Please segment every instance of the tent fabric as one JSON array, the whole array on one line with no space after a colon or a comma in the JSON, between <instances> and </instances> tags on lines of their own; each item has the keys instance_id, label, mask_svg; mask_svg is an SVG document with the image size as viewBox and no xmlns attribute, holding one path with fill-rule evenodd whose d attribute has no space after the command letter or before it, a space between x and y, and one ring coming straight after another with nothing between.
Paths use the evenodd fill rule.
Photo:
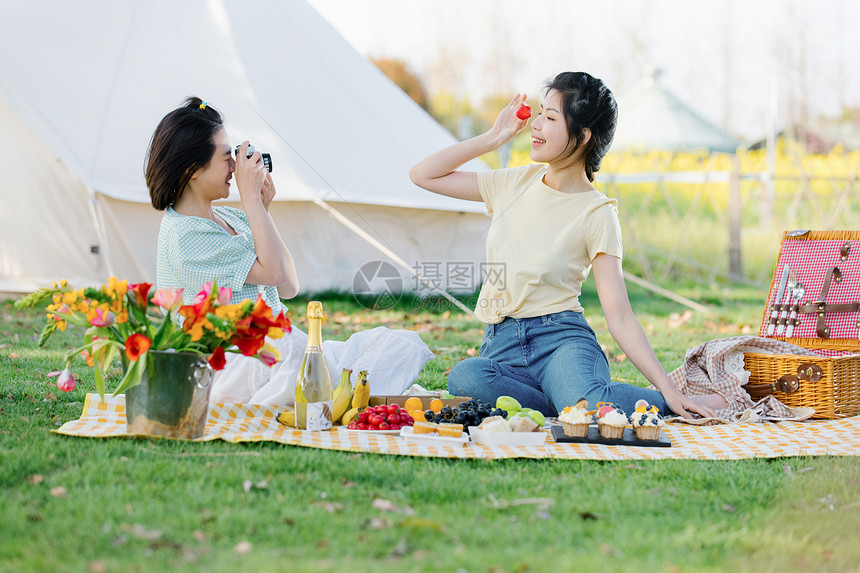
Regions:
<instances>
[{"instance_id":1,"label":"tent fabric","mask_svg":"<svg viewBox=\"0 0 860 573\"><path fill-rule=\"evenodd\" d=\"M0 100L0 175L0 292L19 292L24 285L28 290L65 277L75 284L89 281L105 272L103 258L90 250L100 243L89 190L4 101ZM38 276L39 285L33 281Z\"/></svg>"},{"instance_id":2,"label":"tent fabric","mask_svg":"<svg viewBox=\"0 0 860 573\"><path fill-rule=\"evenodd\" d=\"M448 212L434 209L416 209L371 205L332 203L333 206L420 271L431 263L442 262L443 266L459 264L478 271L483 260L488 218L480 214ZM357 273L366 264L388 258L311 202L272 202L270 212L284 240L294 255L301 291L318 292L331 289L352 292ZM111 238L113 273L120 277L141 276L141 269L147 269L146 281L154 278L156 252L154 247L162 214L150 207L106 197L101 197L108 234ZM473 292L481 283L458 284L444 279L440 286L450 291ZM402 290L420 290L413 276L399 268ZM241 208L241 204L228 202L230 206Z\"/></svg>"},{"instance_id":3,"label":"tent fabric","mask_svg":"<svg viewBox=\"0 0 860 573\"><path fill-rule=\"evenodd\" d=\"M656 73L647 75L639 85L618 101L619 113L617 129L611 151L646 151L655 150L678 151L697 149L704 149L714 152L735 153L740 144L737 140L704 118L660 84Z\"/></svg>"},{"instance_id":4,"label":"tent fabric","mask_svg":"<svg viewBox=\"0 0 860 573\"><path fill-rule=\"evenodd\" d=\"M421 158L457 140L355 50L303 0L266 0L252 4L214 0L112 2L108 0L26 3L0 0L0 52L16 56L0 59L0 125L5 135L0 160L0 195L8 208L20 197L27 205L4 209L0 217L0 291L22 291L59 277L98 283L112 273L134 280L153 280L158 213L151 208L143 176L145 151L157 122L190 95L197 95L224 113L226 130L234 145L246 139L273 157L278 227L298 259L303 288L348 289L353 274L363 261L385 259L380 253L367 251L358 239L311 201L316 198L328 202L407 260L483 260L483 241L476 241L490 224L483 204L442 197L417 188L408 178L408 168ZM481 171L487 167L475 160L465 168ZM333 250L344 263L329 267ZM424 229L415 226L429 219L438 224ZM27 232L41 236L22 245ZM229 202L239 203L234 185Z\"/></svg>"}]
</instances>

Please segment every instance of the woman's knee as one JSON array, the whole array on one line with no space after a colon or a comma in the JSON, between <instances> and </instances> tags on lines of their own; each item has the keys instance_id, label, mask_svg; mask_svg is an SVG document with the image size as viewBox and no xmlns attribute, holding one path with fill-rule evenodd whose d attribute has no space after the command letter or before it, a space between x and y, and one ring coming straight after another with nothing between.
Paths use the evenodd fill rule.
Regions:
<instances>
[{"instance_id":1,"label":"woman's knee","mask_svg":"<svg viewBox=\"0 0 860 573\"><path fill-rule=\"evenodd\" d=\"M549 359L542 377L542 388L559 410L583 398L591 401L601 398L612 379L605 356L597 345L572 345L558 348Z\"/></svg>"},{"instance_id":2,"label":"woman's knee","mask_svg":"<svg viewBox=\"0 0 860 573\"><path fill-rule=\"evenodd\" d=\"M487 358L475 357L471 357L459 362L452 369L448 377L448 391L452 394L469 396L473 394L476 388L492 379L494 375L493 361Z\"/></svg>"}]
</instances>

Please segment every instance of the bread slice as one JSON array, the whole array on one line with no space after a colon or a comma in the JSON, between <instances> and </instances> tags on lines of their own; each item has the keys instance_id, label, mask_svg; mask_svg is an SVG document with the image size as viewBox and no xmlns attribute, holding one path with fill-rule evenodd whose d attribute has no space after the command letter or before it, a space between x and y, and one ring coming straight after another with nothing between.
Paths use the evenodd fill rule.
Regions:
<instances>
[{"instance_id":1,"label":"bread slice","mask_svg":"<svg viewBox=\"0 0 860 573\"><path fill-rule=\"evenodd\" d=\"M423 434L432 433L436 431L437 424L426 421L416 421L413 426L413 434Z\"/></svg>"},{"instance_id":2,"label":"bread slice","mask_svg":"<svg viewBox=\"0 0 860 573\"><path fill-rule=\"evenodd\" d=\"M530 416L514 416L510 421L511 430L515 432L527 432L538 431L540 427Z\"/></svg>"},{"instance_id":3,"label":"bread slice","mask_svg":"<svg viewBox=\"0 0 860 573\"><path fill-rule=\"evenodd\" d=\"M478 427L480 430L498 432L511 432L511 427L507 420L500 416L489 416L480 423Z\"/></svg>"},{"instance_id":4,"label":"bread slice","mask_svg":"<svg viewBox=\"0 0 860 573\"><path fill-rule=\"evenodd\" d=\"M457 437L462 436L463 430L463 424L447 423L442 422L437 425L436 430L440 436Z\"/></svg>"}]
</instances>

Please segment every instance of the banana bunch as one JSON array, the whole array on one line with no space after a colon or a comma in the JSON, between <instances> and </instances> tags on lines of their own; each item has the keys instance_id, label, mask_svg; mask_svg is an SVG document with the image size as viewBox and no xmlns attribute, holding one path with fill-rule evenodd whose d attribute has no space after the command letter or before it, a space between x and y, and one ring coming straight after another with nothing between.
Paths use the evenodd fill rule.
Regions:
<instances>
[{"instance_id":1,"label":"banana bunch","mask_svg":"<svg viewBox=\"0 0 860 573\"><path fill-rule=\"evenodd\" d=\"M341 415L340 422L343 425L348 425L362 410L368 406L370 395L370 389L367 377L367 371L360 371L358 377L353 395L352 394L351 408Z\"/></svg>"},{"instance_id":2,"label":"banana bunch","mask_svg":"<svg viewBox=\"0 0 860 573\"><path fill-rule=\"evenodd\" d=\"M351 369L344 369L342 372L341 381L333 393L332 398L332 421L336 424L344 416L351 404L355 404L355 396L350 379L352 371ZM291 427L296 427L295 409L289 408L277 416L277 421L283 425ZM366 384L366 372L362 371L365 379L366 396L360 399L365 404L361 407L366 407L369 399L369 389ZM358 388L359 384L355 386Z\"/></svg>"},{"instance_id":3,"label":"banana bunch","mask_svg":"<svg viewBox=\"0 0 860 573\"><path fill-rule=\"evenodd\" d=\"M276 419L280 424L291 427L295 428L296 424L296 413L294 409L288 408L287 410L279 414Z\"/></svg>"},{"instance_id":4,"label":"banana bunch","mask_svg":"<svg viewBox=\"0 0 860 573\"><path fill-rule=\"evenodd\" d=\"M332 417L333 423L337 423L348 409L353 397L353 391L350 377L351 379L352 369L343 369L340 383L338 385L333 394Z\"/></svg>"}]
</instances>

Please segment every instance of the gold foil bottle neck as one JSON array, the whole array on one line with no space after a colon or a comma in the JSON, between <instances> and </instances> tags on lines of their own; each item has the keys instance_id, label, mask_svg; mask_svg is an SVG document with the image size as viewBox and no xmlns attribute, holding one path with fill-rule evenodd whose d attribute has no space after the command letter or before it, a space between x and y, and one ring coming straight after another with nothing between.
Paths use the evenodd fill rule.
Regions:
<instances>
[{"instance_id":1,"label":"gold foil bottle neck","mask_svg":"<svg viewBox=\"0 0 860 573\"><path fill-rule=\"evenodd\" d=\"M309 301L307 309L307 319L323 319L324 315L321 301Z\"/></svg>"}]
</instances>

